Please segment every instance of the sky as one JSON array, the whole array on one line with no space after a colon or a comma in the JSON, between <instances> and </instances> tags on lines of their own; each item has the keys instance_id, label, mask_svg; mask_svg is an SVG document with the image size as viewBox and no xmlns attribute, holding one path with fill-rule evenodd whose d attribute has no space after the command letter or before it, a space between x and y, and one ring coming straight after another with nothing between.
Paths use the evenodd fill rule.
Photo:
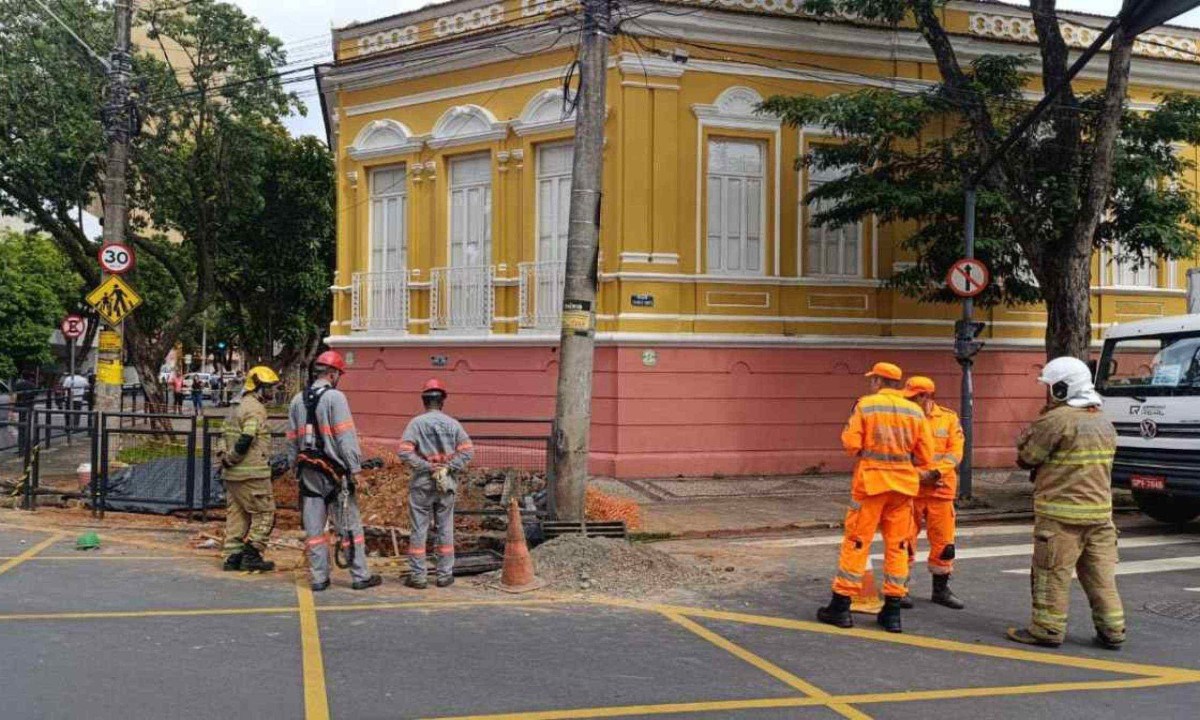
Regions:
<instances>
[{"instance_id":1,"label":"sky","mask_svg":"<svg viewBox=\"0 0 1200 720\"><path fill-rule=\"evenodd\" d=\"M420 8L430 3L426 0L232 0L248 14L258 18L268 30L285 43L290 62L304 61L314 63L331 60L330 29L359 21L365 21ZM325 134L314 83L294 85L308 108L307 117L291 117L287 124L294 135L311 134L323 138ZM1116 14L1121 5L1121 0L1060 0L1059 8L1108 15ZM1200 8L1174 20L1175 24L1200 27ZM1028 6L1017 1L1015 5Z\"/></svg>"}]
</instances>

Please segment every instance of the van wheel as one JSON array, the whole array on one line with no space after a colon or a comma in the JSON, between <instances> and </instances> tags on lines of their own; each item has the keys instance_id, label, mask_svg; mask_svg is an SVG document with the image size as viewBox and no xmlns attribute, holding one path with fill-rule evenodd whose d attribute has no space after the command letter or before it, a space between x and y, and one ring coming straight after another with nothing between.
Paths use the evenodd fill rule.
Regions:
<instances>
[{"instance_id":1,"label":"van wheel","mask_svg":"<svg viewBox=\"0 0 1200 720\"><path fill-rule=\"evenodd\" d=\"M1160 522L1170 524L1184 524L1200 516L1200 501L1173 497L1165 495L1133 491L1133 498L1138 507L1143 513Z\"/></svg>"}]
</instances>

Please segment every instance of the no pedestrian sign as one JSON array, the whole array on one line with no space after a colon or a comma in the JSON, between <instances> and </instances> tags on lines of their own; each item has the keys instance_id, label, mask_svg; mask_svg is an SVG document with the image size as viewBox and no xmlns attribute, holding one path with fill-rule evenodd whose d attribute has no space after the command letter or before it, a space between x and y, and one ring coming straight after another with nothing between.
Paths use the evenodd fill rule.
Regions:
<instances>
[{"instance_id":1,"label":"no pedestrian sign","mask_svg":"<svg viewBox=\"0 0 1200 720\"><path fill-rule=\"evenodd\" d=\"M142 300L132 288L116 275L110 277L87 296L86 300L106 322L113 326L117 326L142 303Z\"/></svg>"},{"instance_id":2,"label":"no pedestrian sign","mask_svg":"<svg viewBox=\"0 0 1200 720\"><path fill-rule=\"evenodd\" d=\"M990 272L982 261L975 259L961 259L952 265L947 275L946 282L951 291L959 297L968 298L974 297L982 293L987 287L990 281Z\"/></svg>"}]
</instances>

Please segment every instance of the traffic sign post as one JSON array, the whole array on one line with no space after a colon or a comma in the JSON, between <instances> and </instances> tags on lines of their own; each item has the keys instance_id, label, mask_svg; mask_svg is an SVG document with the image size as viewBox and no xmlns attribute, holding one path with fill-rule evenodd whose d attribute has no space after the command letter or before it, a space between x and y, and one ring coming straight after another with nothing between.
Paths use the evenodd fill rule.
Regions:
<instances>
[{"instance_id":1,"label":"traffic sign post","mask_svg":"<svg viewBox=\"0 0 1200 720\"><path fill-rule=\"evenodd\" d=\"M124 274L132 270L135 264L135 256L131 247L119 243L102 246L98 252L98 259L103 270L107 273L118 275Z\"/></svg>"},{"instance_id":2,"label":"traffic sign post","mask_svg":"<svg viewBox=\"0 0 1200 720\"><path fill-rule=\"evenodd\" d=\"M65 339L69 340L69 350L71 383L67 390L67 402L70 409L76 410L75 402L76 368L76 347L78 338L85 334L87 325L86 320L78 315L69 315L61 322L60 329ZM73 418L73 423L78 418Z\"/></svg>"}]
</instances>

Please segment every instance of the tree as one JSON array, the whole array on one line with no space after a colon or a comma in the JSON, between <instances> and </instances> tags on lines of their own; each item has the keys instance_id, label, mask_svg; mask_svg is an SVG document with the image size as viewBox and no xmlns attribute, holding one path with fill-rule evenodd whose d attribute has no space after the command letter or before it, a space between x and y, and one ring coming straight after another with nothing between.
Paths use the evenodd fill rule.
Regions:
<instances>
[{"instance_id":1,"label":"tree","mask_svg":"<svg viewBox=\"0 0 1200 720\"><path fill-rule=\"evenodd\" d=\"M46 364L52 361L49 339L70 307L78 300L83 281L71 270L68 262L49 239L41 235L0 232L0 329L0 378L10 378L23 369Z\"/></svg>"},{"instance_id":2,"label":"tree","mask_svg":"<svg viewBox=\"0 0 1200 720\"><path fill-rule=\"evenodd\" d=\"M1047 314L1046 347L1047 356L1071 355L1086 358L1091 339L1090 287L1092 254L1103 248L1120 260L1143 264L1193 256L1196 249L1195 227L1200 221L1195 192L1179 182L1192 163L1174 153L1175 143L1200 144L1200 98L1177 94L1162 95L1154 112L1130 112L1125 106L1134 38L1118 30L1109 47L1107 77L1103 91L1081 95L1068 86L1044 117L992 170L979 187L976 253L992 267L994 284L978 301L985 305L1045 302ZM898 232L911 228L901 245L916 256L916 267L896 274L892 283L910 295L933 301L952 300L940 281L962 252L963 185L1030 107L1022 95L1032 78L1029 58L987 54L964 66L940 17L945 0L820 0L809 4L816 14L855 13L864 20L895 24L911 20L932 52L942 79L926 91L909 93L875 89L833 96L770 97L762 107L794 126L813 124L831 128L838 142L817 146L798 163L820 169L847 168L846 175L809 193L807 203L820 205L814 221L830 227L875 217ZM1038 36L1041 87L1052 88L1065 79L1070 59L1053 0L1032 0L1031 7Z\"/></svg>"},{"instance_id":3,"label":"tree","mask_svg":"<svg viewBox=\"0 0 1200 720\"><path fill-rule=\"evenodd\" d=\"M139 253L138 268L131 279L148 301L126 322L126 350L152 397L161 398L157 369L180 335L212 301L216 293L216 270L219 254L241 242L235 232L263 207L262 188L269 168L260 141L264 128L278 127L280 119L301 105L285 88L277 71L286 61L279 41L232 4L208 0L193 0L187 3L165 2L144 5L136 19L147 31L151 47L141 47L134 61L141 131L132 149L130 241ZM0 95L9 98L0 119L0 212L18 214L49 234L89 286L99 283L95 243L80 228L77 208L91 204L102 186L105 142L100 120L105 82L97 63L35 5L21 0L0 0ZM111 47L111 9L96 0L59 0L60 14L93 49Z\"/></svg>"}]
</instances>

